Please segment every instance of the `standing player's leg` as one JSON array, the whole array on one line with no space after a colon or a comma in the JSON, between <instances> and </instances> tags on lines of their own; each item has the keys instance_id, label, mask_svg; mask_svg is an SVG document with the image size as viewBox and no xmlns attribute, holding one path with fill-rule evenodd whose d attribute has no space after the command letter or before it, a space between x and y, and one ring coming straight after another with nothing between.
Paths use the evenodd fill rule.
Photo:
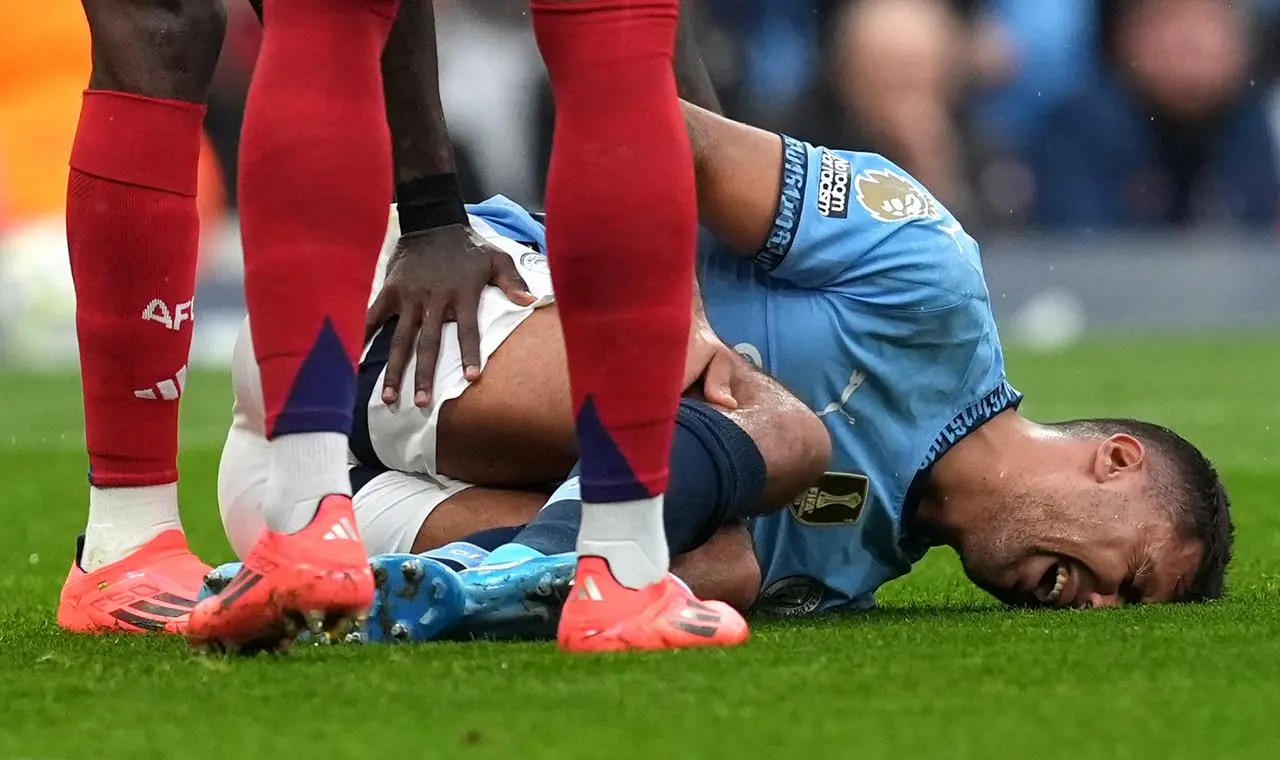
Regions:
<instances>
[{"instance_id":1,"label":"standing player's leg","mask_svg":"<svg viewBox=\"0 0 1280 760\"><path fill-rule=\"evenodd\" d=\"M255 351L260 371L271 460L265 504L267 528L245 561L243 570L218 596L201 603L192 613L189 633L196 643L235 649L286 644L303 620L317 633L365 611L373 599L373 582L352 511L346 456L355 398L355 365L361 347L365 307L386 225L392 186L390 138L384 110L380 60L399 0L266 0L264 11L264 38L247 106L241 146L240 203L246 262L246 287Z\"/></svg>"},{"instance_id":2,"label":"standing player's leg","mask_svg":"<svg viewBox=\"0 0 1280 760\"><path fill-rule=\"evenodd\" d=\"M225 23L221 0L186 0L180 4L154 0L83 0L92 40L93 69L71 155L67 205L67 234L75 289L90 481L89 516L84 539L59 600L58 621L63 628L84 632L182 629L207 567L188 551L179 517L177 497L178 406L184 383L193 323L192 312L199 231L195 196L205 99L221 47Z\"/></svg>"},{"instance_id":3,"label":"standing player's leg","mask_svg":"<svg viewBox=\"0 0 1280 760\"><path fill-rule=\"evenodd\" d=\"M690 327L696 220L693 160L676 96L672 60L679 0L532 0L535 34L549 71L557 112L547 192L548 247L565 337L582 470L583 507L577 589L564 611L558 636L563 647L581 651L741 643L747 635L744 621L726 606L700 604L670 579L662 516L668 459ZM680 614L698 619L692 626Z\"/></svg>"}]
</instances>

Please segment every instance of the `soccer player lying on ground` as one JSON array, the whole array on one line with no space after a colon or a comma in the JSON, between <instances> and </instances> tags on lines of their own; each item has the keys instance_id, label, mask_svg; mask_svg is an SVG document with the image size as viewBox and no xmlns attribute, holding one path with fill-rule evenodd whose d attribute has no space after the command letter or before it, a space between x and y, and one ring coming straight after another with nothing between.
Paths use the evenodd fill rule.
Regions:
<instances>
[{"instance_id":1,"label":"soccer player lying on ground","mask_svg":"<svg viewBox=\"0 0 1280 760\"><path fill-rule=\"evenodd\" d=\"M371 554L422 552L469 537L493 548L540 512L552 484L565 480L576 460L565 353L545 255L512 239L514 226L528 223L528 213L500 197L473 208L472 228L509 253L537 301L532 307L517 306L493 288L482 297L479 315L484 381L468 385L457 347L450 342L455 325L447 325L433 381L434 401L426 409L388 407L380 399L395 323L388 325L371 343L361 364L351 472L357 525ZM698 381L679 409L671 461L672 483L664 512L666 533L674 555L699 549L675 562L676 569L697 594L749 607L759 590L759 575L745 527L735 521L791 501L823 473L829 457L829 439L818 417L768 377L744 364L715 339L702 317L690 337L688 385L708 350L721 352L706 379ZM267 475L262 404L247 323L233 356L234 418L220 466L219 499L228 539L242 556L263 526L263 496ZM697 397L705 394L726 404L717 408ZM475 532L501 528L487 538L473 538ZM404 385L410 388L415 367L411 361ZM569 531L577 530L577 501Z\"/></svg>"},{"instance_id":2,"label":"soccer player lying on ground","mask_svg":"<svg viewBox=\"0 0 1280 760\"><path fill-rule=\"evenodd\" d=\"M684 108L696 156L701 220L717 239L704 253L700 281L710 326L747 361L769 373L822 419L832 443L832 471L785 509L750 520L751 541L726 530L711 562L738 563L738 552L753 554L762 578L755 609L787 614L869 607L876 588L905 573L932 545L952 546L973 582L1009 604L1059 607L1208 599L1221 596L1232 541L1228 497L1211 465L1193 445L1163 427L1130 419L1100 419L1038 425L1017 413L1022 396L1008 382L975 241L923 187L881 156L827 150L758 130L687 104ZM355 448L357 481L367 479L369 466L403 471L379 475L370 485L397 489L401 500L421 498L390 482L439 473L471 483L507 487L556 478L555 468L567 466L570 424L546 377L504 346L487 368L485 379L424 420L371 401L361 409ZM445 609L464 594L502 604L570 577L578 507L570 478L524 531L487 558L499 567L461 572L463 590L434 563L412 562L409 578L428 571L435 581L409 605L397 569L408 557L383 558L382 620L402 621L409 639L456 631L459 612ZM434 502L462 487L450 479L400 527L399 547L422 550L467 531L510 522L515 515L473 511L450 511L465 522L439 534L423 517ZM523 248L512 251L527 266L541 264L542 222L499 199L472 209L474 215ZM224 469L223 506L233 544L239 549L248 533L227 511L246 484ZM362 368L368 398L381 365L376 341ZM487 352L506 336L492 315L483 321ZM558 352L551 337L540 345L530 338L531 352ZM546 606L523 598L533 617L549 614ZM678 572L701 573L695 552ZM483 604L471 604L466 616L484 622ZM510 606L486 620L510 625ZM441 355L440 367L457 366L457 359Z\"/></svg>"}]
</instances>

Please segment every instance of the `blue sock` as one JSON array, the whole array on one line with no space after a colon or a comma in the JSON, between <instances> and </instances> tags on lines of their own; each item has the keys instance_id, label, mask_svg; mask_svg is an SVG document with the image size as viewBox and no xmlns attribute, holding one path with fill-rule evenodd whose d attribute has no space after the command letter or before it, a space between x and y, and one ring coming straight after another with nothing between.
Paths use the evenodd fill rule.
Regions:
<instances>
[{"instance_id":1,"label":"blue sock","mask_svg":"<svg viewBox=\"0 0 1280 760\"><path fill-rule=\"evenodd\" d=\"M580 467L575 465L568 478L551 495L539 514L513 538L511 543L494 550L486 564L495 564L523 559L533 556L544 556L574 551L581 517L581 498Z\"/></svg>"},{"instance_id":2,"label":"blue sock","mask_svg":"<svg viewBox=\"0 0 1280 760\"><path fill-rule=\"evenodd\" d=\"M467 567L485 566L509 563L542 556L541 553L523 545L511 543L523 528L523 526L490 529L469 535L464 541L463 546L474 546L487 554ZM457 544L451 544L437 551L442 551Z\"/></svg>"},{"instance_id":3,"label":"blue sock","mask_svg":"<svg viewBox=\"0 0 1280 760\"><path fill-rule=\"evenodd\" d=\"M515 526L486 529L469 535L462 540L466 543L471 544L489 552L493 552L503 545L512 542L525 526Z\"/></svg>"},{"instance_id":4,"label":"blue sock","mask_svg":"<svg viewBox=\"0 0 1280 760\"><path fill-rule=\"evenodd\" d=\"M684 398L678 412L670 462L670 479L664 502L664 524L672 556L687 552L703 545L727 520L754 511L766 482L766 465L753 440L731 420L704 402ZM547 555L574 551L581 518L581 499L576 466L569 479L552 496L541 512L515 537L514 542Z\"/></svg>"},{"instance_id":5,"label":"blue sock","mask_svg":"<svg viewBox=\"0 0 1280 760\"><path fill-rule=\"evenodd\" d=\"M481 564L482 567L520 562L531 559L545 556L542 552L520 543L508 543L499 547L489 554Z\"/></svg>"},{"instance_id":6,"label":"blue sock","mask_svg":"<svg viewBox=\"0 0 1280 760\"><path fill-rule=\"evenodd\" d=\"M576 542L577 521L580 517L581 494L579 469L576 465L567 480L557 487L534 521L542 521L542 527L534 531L533 535L549 530L556 535L562 535L565 530L572 530ZM482 564L487 566L516 562L563 552L543 552L537 546L557 546L556 540L540 541L535 539L533 543L520 542L519 538L525 534L529 526L525 526L509 538L510 542L496 548ZM568 552L574 551L574 546L571 542ZM571 526L564 521L570 519Z\"/></svg>"},{"instance_id":7,"label":"blue sock","mask_svg":"<svg viewBox=\"0 0 1280 760\"><path fill-rule=\"evenodd\" d=\"M471 568L483 563L489 554L487 550L472 543L461 541L450 543L438 548L424 552L421 556L437 561L457 571Z\"/></svg>"}]
</instances>

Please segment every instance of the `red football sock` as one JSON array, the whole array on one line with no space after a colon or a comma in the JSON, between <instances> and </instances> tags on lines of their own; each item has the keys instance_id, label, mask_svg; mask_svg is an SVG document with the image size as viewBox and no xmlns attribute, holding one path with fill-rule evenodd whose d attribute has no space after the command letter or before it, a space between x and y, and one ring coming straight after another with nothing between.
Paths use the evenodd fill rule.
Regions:
<instances>
[{"instance_id":1,"label":"red football sock","mask_svg":"<svg viewBox=\"0 0 1280 760\"><path fill-rule=\"evenodd\" d=\"M547 183L548 249L565 338L581 458L583 499L590 503L634 501L664 493L673 426L679 400L690 323L696 225L696 200L692 157L677 99L672 63L678 0L533 0L535 34L550 74L556 109L553 155Z\"/></svg>"},{"instance_id":2,"label":"red football sock","mask_svg":"<svg viewBox=\"0 0 1280 760\"><path fill-rule=\"evenodd\" d=\"M86 91L71 157L67 207L67 235L77 301L77 320L91 484L100 487L137 487L176 482L179 399L185 382L191 338L199 230L196 202L197 172L204 109L202 105L103 91Z\"/></svg>"},{"instance_id":3,"label":"red football sock","mask_svg":"<svg viewBox=\"0 0 1280 760\"><path fill-rule=\"evenodd\" d=\"M268 436L316 432L349 433L355 393L354 364L361 348L364 312L379 251L386 232L392 187L390 138L384 110L380 57L396 12L397 0L266 0L263 41L248 99L241 143L240 201L246 266L246 289L256 355L260 365Z\"/></svg>"}]
</instances>

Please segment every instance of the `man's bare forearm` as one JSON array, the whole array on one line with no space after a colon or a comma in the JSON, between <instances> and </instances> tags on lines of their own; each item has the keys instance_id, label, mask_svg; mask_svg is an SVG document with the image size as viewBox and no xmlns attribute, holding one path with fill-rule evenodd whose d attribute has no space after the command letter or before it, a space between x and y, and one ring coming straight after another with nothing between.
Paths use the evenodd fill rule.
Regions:
<instances>
[{"instance_id":1,"label":"man's bare forearm","mask_svg":"<svg viewBox=\"0 0 1280 760\"><path fill-rule=\"evenodd\" d=\"M430 0L402 0L382 58L382 64L388 121L393 142L393 155L397 185L437 175L452 174L455 169L454 156L439 91L439 78L434 9Z\"/></svg>"},{"instance_id":2,"label":"man's bare forearm","mask_svg":"<svg viewBox=\"0 0 1280 760\"><path fill-rule=\"evenodd\" d=\"M708 156L712 149L713 139L704 117L691 101L682 98L681 108L684 119L696 170L701 180Z\"/></svg>"}]
</instances>

